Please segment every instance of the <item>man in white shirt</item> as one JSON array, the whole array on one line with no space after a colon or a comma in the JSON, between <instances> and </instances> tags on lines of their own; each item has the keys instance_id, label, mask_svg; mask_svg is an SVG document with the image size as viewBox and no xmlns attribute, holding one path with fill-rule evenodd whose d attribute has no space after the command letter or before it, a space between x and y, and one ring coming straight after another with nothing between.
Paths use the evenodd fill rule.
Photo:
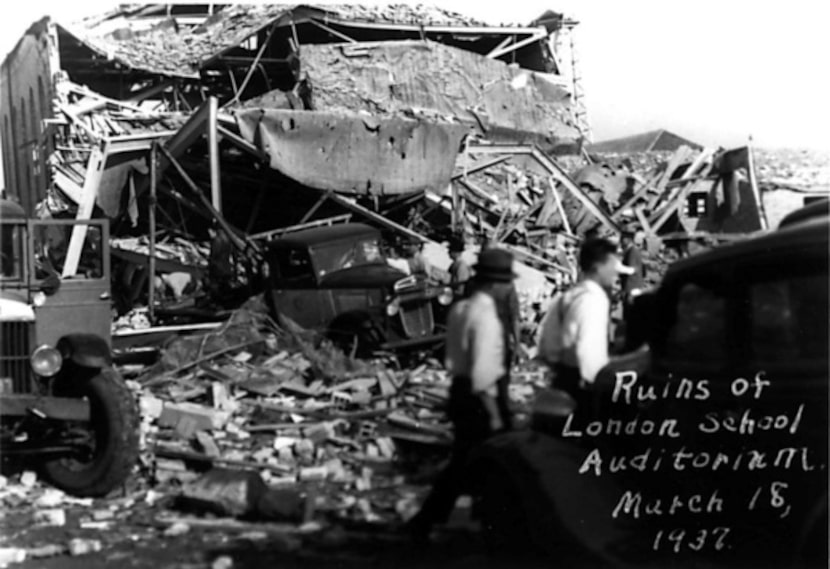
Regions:
<instances>
[{"instance_id":1,"label":"man in white shirt","mask_svg":"<svg viewBox=\"0 0 830 569\"><path fill-rule=\"evenodd\" d=\"M482 251L475 267L475 275L470 283L470 297L455 303L448 318L446 350L446 366L452 377L448 413L454 427L454 440L451 460L436 482L418 514L409 522L409 528L417 538L426 538L433 524L446 521L467 481L466 464L470 452L475 446L510 425L506 401L500 401L499 385L508 375L508 358L510 326L510 297L513 287L512 253L502 249L493 248Z\"/></svg>"},{"instance_id":2,"label":"man in white shirt","mask_svg":"<svg viewBox=\"0 0 830 569\"><path fill-rule=\"evenodd\" d=\"M574 287L554 298L548 312L541 325L541 334L539 340L539 357L555 370L554 386L570 393L577 401L584 400L583 389L593 384L598 373L609 361L610 295L619 275L629 275L634 271L621 262L615 245L606 239L596 238L585 241L580 251L579 262L583 277Z\"/></svg>"}]
</instances>

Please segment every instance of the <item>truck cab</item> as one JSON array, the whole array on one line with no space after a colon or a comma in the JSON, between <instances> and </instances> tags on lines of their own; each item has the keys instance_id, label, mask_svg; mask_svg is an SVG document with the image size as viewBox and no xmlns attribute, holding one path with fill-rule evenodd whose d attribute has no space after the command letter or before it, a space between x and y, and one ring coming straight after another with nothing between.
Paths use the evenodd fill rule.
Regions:
<instances>
[{"instance_id":1,"label":"truck cab","mask_svg":"<svg viewBox=\"0 0 830 569\"><path fill-rule=\"evenodd\" d=\"M0 200L0 415L0 450L4 456L24 455L40 469L46 478L69 493L92 496L105 494L126 480L137 458L138 418L134 397L112 366L110 343L111 318L108 223L104 220L28 220L20 207L11 201Z\"/></svg>"}]
</instances>

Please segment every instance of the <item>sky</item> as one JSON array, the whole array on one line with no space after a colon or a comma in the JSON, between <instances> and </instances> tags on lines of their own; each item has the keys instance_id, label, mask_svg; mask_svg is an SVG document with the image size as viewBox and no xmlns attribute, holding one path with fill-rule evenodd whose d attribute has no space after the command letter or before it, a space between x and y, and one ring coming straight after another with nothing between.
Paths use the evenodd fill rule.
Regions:
<instances>
[{"instance_id":1,"label":"sky","mask_svg":"<svg viewBox=\"0 0 830 569\"><path fill-rule=\"evenodd\" d=\"M827 59L830 54L830 2L815 0L762 1L726 0L697 0L690 2L647 0L532 0L496 1L445 0L434 3L494 23L528 23L549 8L580 21L574 33L579 55L579 68L595 141L664 128L708 146L743 146L751 135L756 146L810 148L830 151L830 76ZM111 0L29 0L6 12L0 22L0 52L5 56L32 22L47 14L58 20L70 21L118 6Z\"/></svg>"}]
</instances>

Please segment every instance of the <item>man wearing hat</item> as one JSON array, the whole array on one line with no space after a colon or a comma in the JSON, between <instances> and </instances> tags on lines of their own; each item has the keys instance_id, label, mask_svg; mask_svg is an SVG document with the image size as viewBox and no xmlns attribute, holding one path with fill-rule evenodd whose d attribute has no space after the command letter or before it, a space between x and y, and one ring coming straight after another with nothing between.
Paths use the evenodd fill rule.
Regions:
<instances>
[{"instance_id":1,"label":"man wearing hat","mask_svg":"<svg viewBox=\"0 0 830 569\"><path fill-rule=\"evenodd\" d=\"M597 238L585 242L580 250L579 261L582 278L574 287L556 297L542 323L538 354L555 372L554 386L570 393L578 403L585 400L585 388L593 384L598 373L609 361L610 299L612 290L619 275L631 275L634 270L622 263L617 253L617 247L606 239Z\"/></svg>"},{"instance_id":2,"label":"man wearing hat","mask_svg":"<svg viewBox=\"0 0 830 569\"><path fill-rule=\"evenodd\" d=\"M498 403L498 383L508 375L507 356L510 330L507 324L510 312L509 299L513 286L513 258L511 252L493 247L482 251L475 267L475 274L470 283L470 297L454 304L448 319L446 354L446 367L452 377L448 413L454 427L454 440L451 460L436 482L418 514L410 521L409 528L417 538L426 538L433 524L446 521L465 485L467 460L470 452L475 446L501 430L509 423L506 406Z\"/></svg>"},{"instance_id":3,"label":"man wearing hat","mask_svg":"<svg viewBox=\"0 0 830 569\"><path fill-rule=\"evenodd\" d=\"M633 269L632 275L622 275L620 279L624 305L625 306L629 305L632 299L642 292L642 290L645 286L645 271L641 252L635 241L636 228L626 225L621 234L622 263Z\"/></svg>"},{"instance_id":4,"label":"man wearing hat","mask_svg":"<svg viewBox=\"0 0 830 569\"><path fill-rule=\"evenodd\" d=\"M450 285L453 290L455 298L461 298L465 296L467 282L472 278L473 271L470 266L462 257L465 247L465 243L463 237L458 235L452 235L449 241L449 254L452 262L449 268Z\"/></svg>"}]
</instances>

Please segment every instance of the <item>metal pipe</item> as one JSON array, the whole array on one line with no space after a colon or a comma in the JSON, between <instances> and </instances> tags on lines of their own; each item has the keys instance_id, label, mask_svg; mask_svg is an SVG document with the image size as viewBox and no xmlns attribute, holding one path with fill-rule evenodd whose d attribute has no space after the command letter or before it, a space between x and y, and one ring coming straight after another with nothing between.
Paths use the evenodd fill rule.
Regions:
<instances>
[{"instance_id":1,"label":"metal pipe","mask_svg":"<svg viewBox=\"0 0 830 569\"><path fill-rule=\"evenodd\" d=\"M148 295L149 319L152 324L155 316L154 304L155 300L156 244L156 219L155 212L157 192L157 143L154 142L151 148L150 159L150 188L149 211L149 226L150 231L149 240L149 288Z\"/></svg>"}]
</instances>

